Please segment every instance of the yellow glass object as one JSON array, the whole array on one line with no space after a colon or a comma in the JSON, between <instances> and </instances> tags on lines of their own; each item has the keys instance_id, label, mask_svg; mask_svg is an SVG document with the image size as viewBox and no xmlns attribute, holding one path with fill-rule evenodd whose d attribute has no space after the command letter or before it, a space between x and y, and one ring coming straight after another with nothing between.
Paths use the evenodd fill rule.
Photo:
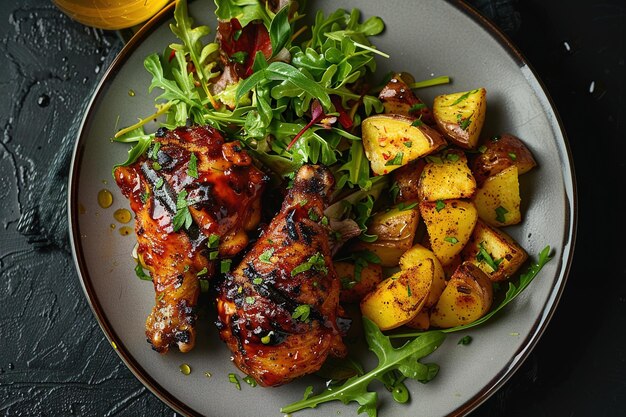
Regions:
<instances>
[{"instance_id":1,"label":"yellow glass object","mask_svg":"<svg viewBox=\"0 0 626 417\"><path fill-rule=\"evenodd\" d=\"M53 0L54 4L65 13L73 19L88 26L111 30L118 30L132 27L145 21L154 15L166 5L171 0Z\"/></svg>"}]
</instances>

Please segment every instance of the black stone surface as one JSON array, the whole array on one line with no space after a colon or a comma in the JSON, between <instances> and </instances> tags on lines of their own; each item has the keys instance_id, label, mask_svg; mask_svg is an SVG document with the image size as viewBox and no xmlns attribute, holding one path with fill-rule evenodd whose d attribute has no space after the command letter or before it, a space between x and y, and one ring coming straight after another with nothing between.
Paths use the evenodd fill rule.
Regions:
<instances>
[{"instance_id":1,"label":"black stone surface","mask_svg":"<svg viewBox=\"0 0 626 417\"><path fill-rule=\"evenodd\" d=\"M122 45L115 34L84 28L65 17L46 0L3 0L0 10L0 129L0 377L0 416L171 416L176 414L156 398L126 369L102 334L85 300L67 248L64 176L68 170L67 147L77 120L101 73ZM576 255L562 301L548 329L528 359L506 385L472 414L479 416L626 416L626 267L621 262L626 246L624 242L626 208L623 195L625 142L626 6L624 0L608 0L598 3L579 0L540 1L474 0L474 5L501 25L537 71L555 102L564 123L574 157L578 183L579 221Z\"/></svg>"}]
</instances>

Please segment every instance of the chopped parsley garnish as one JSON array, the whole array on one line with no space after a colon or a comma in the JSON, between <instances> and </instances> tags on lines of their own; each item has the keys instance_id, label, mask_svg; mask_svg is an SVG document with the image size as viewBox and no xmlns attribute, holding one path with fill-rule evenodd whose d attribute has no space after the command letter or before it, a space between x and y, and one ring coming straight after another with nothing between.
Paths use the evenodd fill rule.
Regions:
<instances>
[{"instance_id":1,"label":"chopped parsley garnish","mask_svg":"<svg viewBox=\"0 0 626 417\"><path fill-rule=\"evenodd\" d=\"M142 264L137 264L135 268L135 272L137 277L142 280L151 281L152 279L150 275L146 274L144 270L141 265Z\"/></svg>"},{"instance_id":2,"label":"chopped parsley garnish","mask_svg":"<svg viewBox=\"0 0 626 417\"><path fill-rule=\"evenodd\" d=\"M233 38L235 41L239 40L240 37L242 33L242 32L241 28L240 30L236 30L233 34Z\"/></svg>"},{"instance_id":3,"label":"chopped parsley garnish","mask_svg":"<svg viewBox=\"0 0 626 417\"><path fill-rule=\"evenodd\" d=\"M200 289L201 293L207 293L209 290L209 281L206 279L199 279Z\"/></svg>"},{"instance_id":4,"label":"chopped parsley garnish","mask_svg":"<svg viewBox=\"0 0 626 417\"><path fill-rule=\"evenodd\" d=\"M172 220L173 227L174 231L179 231L183 226L186 230L190 227L193 222L191 214L188 207L189 203L186 198L187 198L187 191L183 190L177 195L176 212Z\"/></svg>"},{"instance_id":5,"label":"chopped parsley garnish","mask_svg":"<svg viewBox=\"0 0 626 417\"><path fill-rule=\"evenodd\" d=\"M311 207L308 211L308 216L310 220L314 221L318 221L320 218L313 207Z\"/></svg>"},{"instance_id":6,"label":"chopped parsley garnish","mask_svg":"<svg viewBox=\"0 0 626 417\"><path fill-rule=\"evenodd\" d=\"M252 280L253 284L258 285L260 285L263 281L264 280L260 277L257 277Z\"/></svg>"},{"instance_id":7,"label":"chopped parsley garnish","mask_svg":"<svg viewBox=\"0 0 626 417\"><path fill-rule=\"evenodd\" d=\"M321 224L325 226L328 226L329 222L329 221L328 217L324 216L323 216L321 220Z\"/></svg>"},{"instance_id":8,"label":"chopped parsley garnish","mask_svg":"<svg viewBox=\"0 0 626 417\"><path fill-rule=\"evenodd\" d=\"M511 152L507 154L512 161L516 161L517 157L517 155L515 153Z\"/></svg>"},{"instance_id":9,"label":"chopped parsley garnish","mask_svg":"<svg viewBox=\"0 0 626 417\"><path fill-rule=\"evenodd\" d=\"M355 283L361 281L362 270L368 266L368 264L379 264L382 262L380 258L375 253L370 251L365 250L352 253L351 257L354 261L354 277Z\"/></svg>"},{"instance_id":10,"label":"chopped parsley garnish","mask_svg":"<svg viewBox=\"0 0 626 417\"><path fill-rule=\"evenodd\" d=\"M487 149L488 148L484 145L482 145L478 147L478 151L481 153L485 153L485 152Z\"/></svg>"},{"instance_id":11,"label":"chopped parsley garnish","mask_svg":"<svg viewBox=\"0 0 626 417\"><path fill-rule=\"evenodd\" d=\"M218 247L219 246L220 236L217 234L211 234L208 239L208 243L207 244L210 249L213 249Z\"/></svg>"},{"instance_id":12,"label":"chopped parsley garnish","mask_svg":"<svg viewBox=\"0 0 626 417\"><path fill-rule=\"evenodd\" d=\"M235 385L235 387L239 390L241 390L241 386L238 378L236 374L232 373L230 373L228 374L229 382L230 382Z\"/></svg>"},{"instance_id":13,"label":"chopped parsley garnish","mask_svg":"<svg viewBox=\"0 0 626 417\"><path fill-rule=\"evenodd\" d=\"M410 297L412 296L412 293L411 288L409 284L407 284L407 296Z\"/></svg>"},{"instance_id":14,"label":"chopped parsley garnish","mask_svg":"<svg viewBox=\"0 0 626 417\"><path fill-rule=\"evenodd\" d=\"M416 103L410 107L409 112L414 112L419 111L426 108L427 107L426 104L422 103Z\"/></svg>"},{"instance_id":15,"label":"chopped parsley garnish","mask_svg":"<svg viewBox=\"0 0 626 417\"><path fill-rule=\"evenodd\" d=\"M483 242L479 243L479 251L476 256L476 260L479 262L483 261L491 267L493 271L498 271L499 265L503 259L494 260L484 247Z\"/></svg>"},{"instance_id":16,"label":"chopped parsley garnish","mask_svg":"<svg viewBox=\"0 0 626 417\"><path fill-rule=\"evenodd\" d=\"M447 153L446 155L446 159L449 161L454 162L458 161L460 158L460 156L458 154L454 153Z\"/></svg>"},{"instance_id":17,"label":"chopped parsley garnish","mask_svg":"<svg viewBox=\"0 0 626 417\"><path fill-rule=\"evenodd\" d=\"M479 90L480 89L476 89L465 93L458 98L451 104L447 107L451 107L456 105L467 99L470 95L478 92Z\"/></svg>"},{"instance_id":18,"label":"chopped parsley garnish","mask_svg":"<svg viewBox=\"0 0 626 417\"><path fill-rule=\"evenodd\" d=\"M197 179L198 177L197 162L197 158L194 153L191 153L188 165L187 174L191 177Z\"/></svg>"},{"instance_id":19,"label":"chopped parsley garnish","mask_svg":"<svg viewBox=\"0 0 626 417\"><path fill-rule=\"evenodd\" d=\"M411 126L418 127L422 126L423 124L421 117L415 120L411 123Z\"/></svg>"},{"instance_id":20,"label":"chopped parsley garnish","mask_svg":"<svg viewBox=\"0 0 626 417\"><path fill-rule=\"evenodd\" d=\"M230 259L222 259L220 263L220 272L222 273L226 273L230 271L232 260Z\"/></svg>"},{"instance_id":21,"label":"chopped parsley garnish","mask_svg":"<svg viewBox=\"0 0 626 417\"><path fill-rule=\"evenodd\" d=\"M472 341L472 337L468 335L465 336L459 340L458 345L469 345Z\"/></svg>"},{"instance_id":22,"label":"chopped parsley garnish","mask_svg":"<svg viewBox=\"0 0 626 417\"><path fill-rule=\"evenodd\" d=\"M440 156L428 155L427 157L426 155L426 160L430 163L438 164L442 164L443 162L443 161Z\"/></svg>"},{"instance_id":23,"label":"chopped parsley garnish","mask_svg":"<svg viewBox=\"0 0 626 417\"><path fill-rule=\"evenodd\" d=\"M436 199L435 208L437 212L438 212L445 208L446 204L443 200L439 199L437 201Z\"/></svg>"},{"instance_id":24,"label":"chopped parsley garnish","mask_svg":"<svg viewBox=\"0 0 626 417\"><path fill-rule=\"evenodd\" d=\"M250 376L247 376L243 378L244 382L245 382L252 387L256 387L257 385L257 383L255 379Z\"/></svg>"},{"instance_id":25,"label":"chopped parsley garnish","mask_svg":"<svg viewBox=\"0 0 626 417\"><path fill-rule=\"evenodd\" d=\"M155 162L152 163L152 168L157 171L161 170L162 168L162 167L159 163L155 161Z\"/></svg>"},{"instance_id":26,"label":"chopped parsley garnish","mask_svg":"<svg viewBox=\"0 0 626 417\"><path fill-rule=\"evenodd\" d=\"M311 309L311 307L307 304L303 304L296 307L296 308L292 314L292 318L295 319L299 320L303 322L308 322Z\"/></svg>"},{"instance_id":27,"label":"chopped parsley garnish","mask_svg":"<svg viewBox=\"0 0 626 417\"><path fill-rule=\"evenodd\" d=\"M300 201L299 202L298 204L300 205L300 207L304 207L308 202L309 201L305 199Z\"/></svg>"},{"instance_id":28,"label":"chopped parsley garnish","mask_svg":"<svg viewBox=\"0 0 626 417\"><path fill-rule=\"evenodd\" d=\"M266 263L272 263L271 260L271 258L274 252L274 248L269 248L260 255L258 259L259 259L259 261Z\"/></svg>"},{"instance_id":29,"label":"chopped parsley garnish","mask_svg":"<svg viewBox=\"0 0 626 417\"><path fill-rule=\"evenodd\" d=\"M402 143L404 144L403 145L408 148L411 148L412 146L412 141L406 141Z\"/></svg>"},{"instance_id":30,"label":"chopped parsley garnish","mask_svg":"<svg viewBox=\"0 0 626 417\"><path fill-rule=\"evenodd\" d=\"M326 267L325 256L318 252L313 255L305 262L299 265L292 270L291 275L292 277L300 273L310 270L314 270L328 274L328 268Z\"/></svg>"},{"instance_id":31,"label":"chopped parsley garnish","mask_svg":"<svg viewBox=\"0 0 626 417\"><path fill-rule=\"evenodd\" d=\"M230 60L231 62L235 62L240 64L244 64L248 56L248 53L244 51L239 51L234 53L230 56Z\"/></svg>"},{"instance_id":32,"label":"chopped parsley garnish","mask_svg":"<svg viewBox=\"0 0 626 417\"><path fill-rule=\"evenodd\" d=\"M141 201L144 205L148 201L150 197L150 192L148 191L144 191L146 192L141 193L140 198Z\"/></svg>"},{"instance_id":33,"label":"chopped parsley garnish","mask_svg":"<svg viewBox=\"0 0 626 417\"><path fill-rule=\"evenodd\" d=\"M245 296L245 302L248 304L254 304L255 302L255 298L251 296L247 296L246 298Z\"/></svg>"},{"instance_id":34,"label":"chopped parsley garnish","mask_svg":"<svg viewBox=\"0 0 626 417\"><path fill-rule=\"evenodd\" d=\"M454 245L455 244L457 244L459 242L457 238L453 236L446 236L445 238L444 236L444 241L445 241Z\"/></svg>"},{"instance_id":35,"label":"chopped parsley garnish","mask_svg":"<svg viewBox=\"0 0 626 417\"><path fill-rule=\"evenodd\" d=\"M206 275L208 271L208 269L209 268L205 267L203 269L196 273L197 276Z\"/></svg>"},{"instance_id":36,"label":"chopped parsley garnish","mask_svg":"<svg viewBox=\"0 0 626 417\"><path fill-rule=\"evenodd\" d=\"M155 188L158 189L159 189L163 186L164 182L164 179L161 177L159 177L155 184Z\"/></svg>"},{"instance_id":37,"label":"chopped parsley garnish","mask_svg":"<svg viewBox=\"0 0 626 417\"><path fill-rule=\"evenodd\" d=\"M500 206L495 209L496 215L496 220L501 223L506 223L505 214L509 212L507 209L501 206Z\"/></svg>"},{"instance_id":38,"label":"chopped parsley garnish","mask_svg":"<svg viewBox=\"0 0 626 417\"><path fill-rule=\"evenodd\" d=\"M217 251L212 251L210 252L209 253L209 260L214 260L218 258L219 252Z\"/></svg>"},{"instance_id":39,"label":"chopped parsley garnish","mask_svg":"<svg viewBox=\"0 0 626 417\"><path fill-rule=\"evenodd\" d=\"M387 162L386 162L385 166L398 165L402 165L403 156L403 152L399 152L394 156L395 157Z\"/></svg>"},{"instance_id":40,"label":"chopped parsley garnish","mask_svg":"<svg viewBox=\"0 0 626 417\"><path fill-rule=\"evenodd\" d=\"M397 211L403 211L410 210L416 207L417 206L417 202L406 204L403 202L401 202L395 207L399 210Z\"/></svg>"},{"instance_id":41,"label":"chopped parsley garnish","mask_svg":"<svg viewBox=\"0 0 626 417\"><path fill-rule=\"evenodd\" d=\"M159 142L154 142L154 144L151 150L150 151L148 156L150 159L157 160L159 151L161 146L161 143Z\"/></svg>"},{"instance_id":42,"label":"chopped parsley garnish","mask_svg":"<svg viewBox=\"0 0 626 417\"><path fill-rule=\"evenodd\" d=\"M183 272L188 272L190 268L190 267L187 263L185 266L184 264Z\"/></svg>"},{"instance_id":43,"label":"chopped parsley garnish","mask_svg":"<svg viewBox=\"0 0 626 417\"><path fill-rule=\"evenodd\" d=\"M457 114L457 121L459 125L460 128L465 131L467 130L471 123L471 119L473 115L473 114L466 118L462 118L462 116L461 114Z\"/></svg>"}]
</instances>

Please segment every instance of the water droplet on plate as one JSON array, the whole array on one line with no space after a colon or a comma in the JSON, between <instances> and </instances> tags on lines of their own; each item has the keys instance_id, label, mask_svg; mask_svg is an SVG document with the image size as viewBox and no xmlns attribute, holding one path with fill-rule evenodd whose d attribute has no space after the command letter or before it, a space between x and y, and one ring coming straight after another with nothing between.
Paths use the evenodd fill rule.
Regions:
<instances>
[{"instance_id":1,"label":"water droplet on plate","mask_svg":"<svg viewBox=\"0 0 626 417\"><path fill-rule=\"evenodd\" d=\"M185 364L181 364L179 368L182 374L183 373L185 375L189 375L191 372L191 368L188 364L184 363Z\"/></svg>"},{"instance_id":2,"label":"water droplet on plate","mask_svg":"<svg viewBox=\"0 0 626 417\"><path fill-rule=\"evenodd\" d=\"M48 95L44 94L43 94L38 97L37 102L38 106L43 108L48 106L50 103L50 98Z\"/></svg>"}]
</instances>

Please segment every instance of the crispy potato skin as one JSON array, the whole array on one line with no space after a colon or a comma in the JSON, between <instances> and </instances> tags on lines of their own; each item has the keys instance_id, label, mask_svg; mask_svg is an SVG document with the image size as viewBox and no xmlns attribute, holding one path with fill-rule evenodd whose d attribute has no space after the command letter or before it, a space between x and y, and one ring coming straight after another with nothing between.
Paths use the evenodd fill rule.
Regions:
<instances>
[{"instance_id":1,"label":"crispy potato skin","mask_svg":"<svg viewBox=\"0 0 626 417\"><path fill-rule=\"evenodd\" d=\"M383 115L370 116L362 122L362 140L366 156L370 162L371 170L378 175L384 175L418 158L434 152L447 143L439 132L425 124L413 125L415 119L399 115Z\"/></svg>"},{"instance_id":2,"label":"crispy potato skin","mask_svg":"<svg viewBox=\"0 0 626 417\"><path fill-rule=\"evenodd\" d=\"M525 250L511 237L504 232L487 224L479 219L476 224L470 240L463 250L461 255L464 260L474 264L480 268L491 280L496 282L506 280L516 272L526 260L528 256ZM481 245L490 255L494 261L499 261L497 270L493 270L489 264L477 257Z\"/></svg>"},{"instance_id":3,"label":"crispy potato skin","mask_svg":"<svg viewBox=\"0 0 626 417\"><path fill-rule=\"evenodd\" d=\"M482 142L483 152L478 154L471 163L471 168L478 185L481 186L487 178L495 175L512 165L517 166L519 175L526 173L536 166L537 164L531 152L519 138L510 134L503 134L486 140Z\"/></svg>"},{"instance_id":4,"label":"crispy potato skin","mask_svg":"<svg viewBox=\"0 0 626 417\"><path fill-rule=\"evenodd\" d=\"M434 266L432 260L428 259L409 269L400 271L377 285L376 289L365 296L360 305L362 314L374 322L382 330L387 330L399 327L413 319L423 307L427 299L434 278Z\"/></svg>"},{"instance_id":5,"label":"crispy potato skin","mask_svg":"<svg viewBox=\"0 0 626 417\"><path fill-rule=\"evenodd\" d=\"M477 145L481 130L484 123L486 111L486 88L477 88L479 89L438 96L434 99L433 110L434 117L437 125L449 141L460 147L467 149L474 149Z\"/></svg>"},{"instance_id":6,"label":"crispy potato skin","mask_svg":"<svg viewBox=\"0 0 626 417\"><path fill-rule=\"evenodd\" d=\"M487 313L491 307L493 299L492 283L483 271L476 266L468 262L464 262L457 269L449 281L438 302L432 310L430 316L430 324L435 327L442 328L448 328L472 323Z\"/></svg>"},{"instance_id":7,"label":"crispy potato skin","mask_svg":"<svg viewBox=\"0 0 626 417\"><path fill-rule=\"evenodd\" d=\"M394 182L398 188L398 193L396 202L400 203L401 202L418 201L419 199L418 186L422 172L426 164L425 159L418 159L392 172L392 177Z\"/></svg>"},{"instance_id":8,"label":"crispy potato skin","mask_svg":"<svg viewBox=\"0 0 626 417\"><path fill-rule=\"evenodd\" d=\"M413 209L406 209L402 210L395 208L386 212L382 212L373 216L367 232L369 234L378 236L377 240L373 242L359 242L354 246L354 250L367 250L376 254L381 260L381 266L386 267L393 267L397 265L402 254L412 246L419 220L419 212L417 208Z\"/></svg>"},{"instance_id":9,"label":"crispy potato skin","mask_svg":"<svg viewBox=\"0 0 626 417\"><path fill-rule=\"evenodd\" d=\"M379 93L379 98L384 106L385 114L397 114L414 118L419 118L425 123L431 126L436 125L431 111L413 92L410 88L407 83L412 82L406 74L396 73ZM414 105L419 105L419 109L414 109Z\"/></svg>"}]
</instances>

